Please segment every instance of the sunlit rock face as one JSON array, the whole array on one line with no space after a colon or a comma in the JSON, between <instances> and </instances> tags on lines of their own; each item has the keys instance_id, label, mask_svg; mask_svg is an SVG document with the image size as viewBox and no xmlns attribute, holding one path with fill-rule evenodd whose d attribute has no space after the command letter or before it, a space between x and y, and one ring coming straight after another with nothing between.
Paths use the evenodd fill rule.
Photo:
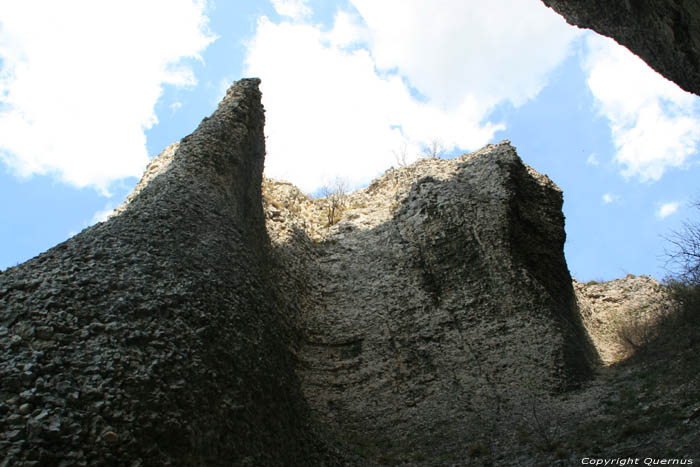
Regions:
<instances>
[{"instance_id":1,"label":"sunlit rock face","mask_svg":"<svg viewBox=\"0 0 700 467\"><path fill-rule=\"evenodd\" d=\"M390 170L367 187L349 195L340 221L329 227L323 200L310 200L289 184L266 180L265 201L270 237L292 278L278 282L299 307L295 313L303 336L296 348L303 391L316 416L332 431L360 450L391 453L388 458L415 462L418 458L434 459L459 450L465 439L478 440L486 433L512 433L518 417L531 412L531 404L541 396L571 389L587 378L597 356L581 324L563 251L565 238L561 191L552 181L524 164L507 141L452 160L423 160L404 168Z\"/></svg>"},{"instance_id":2,"label":"sunlit rock face","mask_svg":"<svg viewBox=\"0 0 700 467\"><path fill-rule=\"evenodd\" d=\"M700 4L693 0L597 0L589 1L567 0L542 0L544 4L561 14L570 24L583 28L587 28L614 39L647 62L655 70L687 91L700 95Z\"/></svg>"},{"instance_id":3,"label":"sunlit rock face","mask_svg":"<svg viewBox=\"0 0 700 467\"><path fill-rule=\"evenodd\" d=\"M612 365L624 360L634 354L634 345L643 338L652 338L651 332L646 332L645 328L653 329L656 320L664 317L675 306L670 299L668 289L650 276L635 276L630 274L625 277L606 282L591 281L584 283L574 280L574 287L581 316L585 326L603 362L607 365Z\"/></svg>"}]
</instances>

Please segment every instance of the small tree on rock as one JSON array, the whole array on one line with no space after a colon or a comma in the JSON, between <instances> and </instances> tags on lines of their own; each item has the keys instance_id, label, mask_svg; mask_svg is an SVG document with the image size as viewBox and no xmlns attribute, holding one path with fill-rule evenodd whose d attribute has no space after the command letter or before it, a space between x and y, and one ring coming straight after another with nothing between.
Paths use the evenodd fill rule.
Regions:
<instances>
[{"instance_id":1,"label":"small tree on rock","mask_svg":"<svg viewBox=\"0 0 700 467\"><path fill-rule=\"evenodd\" d=\"M439 138L435 138L430 141L422 145L421 154L422 157L425 158L435 159L440 158L445 154L446 150L444 144Z\"/></svg>"},{"instance_id":2,"label":"small tree on rock","mask_svg":"<svg viewBox=\"0 0 700 467\"><path fill-rule=\"evenodd\" d=\"M392 151L392 152L399 167L404 167L408 165L408 147L407 142L403 141L400 147Z\"/></svg>"},{"instance_id":3,"label":"small tree on rock","mask_svg":"<svg viewBox=\"0 0 700 467\"><path fill-rule=\"evenodd\" d=\"M320 190L321 197L326 198L327 208L327 213L328 226L333 225L339 221L342 212L346 206L348 191L348 182L337 176L333 182L322 187Z\"/></svg>"},{"instance_id":4,"label":"small tree on rock","mask_svg":"<svg viewBox=\"0 0 700 467\"><path fill-rule=\"evenodd\" d=\"M673 274L665 281L670 290L671 296L679 306L676 313L672 314L674 318L672 322L676 327L675 336L688 332L692 333L691 342L700 342L700 335L697 331L700 327L700 221L685 221L680 229L673 232L665 239L672 245L666 250L667 266ZM696 209L700 210L700 201L696 201L691 204Z\"/></svg>"},{"instance_id":5,"label":"small tree on rock","mask_svg":"<svg viewBox=\"0 0 700 467\"><path fill-rule=\"evenodd\" d=\"M670 244L671 248L666 250L667 266L673 271L675 279L694 286L700 286L700 223L696 222L684 221L680 230L673 231L671 235L665 238ZM695 201L690 205L694 208L700 210L700 201Z\"/></svg>"}]
</instances>

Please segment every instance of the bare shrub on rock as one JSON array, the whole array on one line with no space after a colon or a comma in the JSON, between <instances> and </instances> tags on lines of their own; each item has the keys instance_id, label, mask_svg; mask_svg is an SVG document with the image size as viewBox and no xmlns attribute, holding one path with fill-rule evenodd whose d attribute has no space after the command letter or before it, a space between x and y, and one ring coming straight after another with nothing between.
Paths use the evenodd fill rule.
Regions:
<instances>
[{"instance_id":1,"label":"bare shrub on rock","mask_svg":"<svg viewBox=\"0 0 700 467\"><path fill-rule=\"evenodd\" d=\"M632 310L632 319L621 320L614 325L621 344L629 354L650 350L657 353L662 350L666 352L679 348L691 347L700 341L700 261L700 222L687 220L682 225L680 229L672 232L664 238L669 245L665 252L666 266L670 274L664 281L670 301L660 309L653 312L643 309ZM700 201L694 201L691 206L700 210Z\"/></svg>"},{"instance_id":2,"label":"bare shrub on rock","mask_svg":"<svg viewBox=\"0 0 700 467\"><path fill-rule=\"evenodd\" d=\"M442 157L446 153L446 149L444 143L438 138L434 138L421 146L421 158L437 159Z\"/></svg>"},{"instance_id":3,"label":"bare shrub on rock","mask_svg":"<svg viewBox=\"0 0 700 467\"><path fill-rule=\"evenodd\" d=\"M678 281L695 286L700 286L700 222L684 221L680 230L673 231L665 240L669 242L671 246L664 252L667 259L666 267L672 272L673 281ZM700 200L692 202L691 206L700 212Z\"/></svg>"},{"instance_id":4,"label":"bare shrub on rock","mask_svg":"<svg viewBox=\"0 0 700 467\"><path fill-rule=\"evenodd\" d=\"M410 164L408 164L409 157L408 152L408 144L404 141L401 146L394 150L392 152L397 163L399 167L405 167Z\"/></svg>"},{"instance_id":5,"label":"bare shrub on rock","mask_svg":"<svg viewBox=\"0 0 700 467\"><path fill-rule=\"evenodd\" d=\"M625 352L629 355L638 351L658 337L660 324L666 319L667 312L650 312L644 309L635 309L631 312L627 312L611 324Z\"/></svg>"},{"instance_id":6,"label":"bare shrub on rock","mask_svg":"<svg viewBox=\"0 0 700 467\"><path fill-rule=\"evenodd\" d=\"M672 232L666 239L670 244L670 248L666 250L667 266L673 274L665 281L670 290L671 296L677 305L677 309L673 316L676 325L693 328L700 326L700 221L694 220L686 220L680 229ZM700 200L696 200L690 204L695 210L700 211ZM695 330L695 335L700 334Z\"/></svg>"},{"instance_id":7,"label":"bare shrub on rock","mask_svg":"<svg viewBox=\"0 0 700 467\"><path fill-rule=\"evenodd\" d=\"M326 204L327 226L331 226L339 221L342 213L346 206L349 189L347 180L337 177L331 183L327 184L320 189L320 193L321 197L326 199Z\"/></svg>"}]
</instances>

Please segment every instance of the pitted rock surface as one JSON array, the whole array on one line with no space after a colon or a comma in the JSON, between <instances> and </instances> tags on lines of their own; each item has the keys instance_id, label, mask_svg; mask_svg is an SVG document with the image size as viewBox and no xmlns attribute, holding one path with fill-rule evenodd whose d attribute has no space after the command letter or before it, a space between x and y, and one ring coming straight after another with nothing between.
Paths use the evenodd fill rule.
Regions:
<instances>
[{"instance_id":1,"label":"pitted rock surface","mask_svg":"<svg viewBox=\"0 0 700 467\"><path fill-rule=\"evenodd\" d=\"M97 224L34 259L0 274L0 451L4 466L101 465L147 466L314 465L335 463L311 429L308 413L287 344L290 337L268 278L268 243L261 204L261 178L264 154L263 115L257 78L234 83L217 110L177 146L170 146L145 175L146 180L120 213L107 222Z\"/></svg>"},{"instance_id":2,"label":"pitted rock surface","mask_svg":"<svg viewBox=\"0 0 700 467\"><path fill-rule=\"evenodd\" d=\"M557 453L539 448L547 436L577 433L577 421L595 412L606 421L602 400L617 390L600 380L588 382L599 359L593 342L609 364L604 345L610 334L602 323L622 307L651 303L664 293L647 278L630 278L603 286L575 284L581 315L563 253L565 236L561 191L550 179L524 164L508 141L450 160L423 160L402 169L390 169L366 188L348 195L339 223L328 226L326 199L312 199L290 184L262 178L264 138L258 79L236 82L216 112L194 132L153 160L135 191L108 222L98 224L24 264L0 274L0 451L5 465L192 465L549 465ZM586 445L571 448L568 461L589 453Z\"/></svg>"},{"instance_id":3,"label":"pitted rock surface","mask_svg":"<svg viewBox=\"0 0 700 467\"><path fill-rule=\"evenodd\" d=\"M281 258L303 286L290 280L286 286L300 304L297 314L302 334L297 349L303 390L317 417L332 431L359 450L385 454L394 461L411 463L448 456L491 430L500 431L518 413L528 411L533 397L557 393L577 386L589 376L597 355L579 319L570 277L562 254L565 237L561 192L552 181L525 165L507 141L452 160L423 160L403 169L392 169L364 189L349 195L340 223L323 228L325 200L310 200L283 182L266 181L268 230Z\"/></svg>"},{"instance_id":4,"label":"pitted rock surface","mask_svg":"<svg viewBox=\"0 0 700 467\"><path fill-rule=\"evenodd\" d=\"M655 70L687 91L700 95L700 3L693 0L543 0L544 4L550 7L564 17L568 23L583 28L587 28L614 39L644 60Z\"/></svg>"}]
</instances>

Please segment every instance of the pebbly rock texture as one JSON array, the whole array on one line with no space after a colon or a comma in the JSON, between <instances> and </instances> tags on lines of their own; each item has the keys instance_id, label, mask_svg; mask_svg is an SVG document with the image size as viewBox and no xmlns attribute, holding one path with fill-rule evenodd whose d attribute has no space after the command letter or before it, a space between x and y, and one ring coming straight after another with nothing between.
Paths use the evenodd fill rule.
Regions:
<instances>
[{"instance_id":1,"label":"pebbly rock texture","mask_svg":"<svg viewBox=\"0 0 700 467\"><path fill-rule=\"evenodd\" d=\"M348 196L340 223L327 227L325 200L310 200L289 184L268 180L264 182L268 231L287 276L277 283L297 306L295 313L301 332L296 348L303 391L316 416L331 433L358 453L384 464L437 465L436 460L466 465L466 457L505 452L497 446L532 428L531 413L533 401L573 388L589 377L598 357L580 322L570 276L562 253L565 238L561 191L553 182L524 164L507 141L452 160L423 160L405 168L390 170L368 187Z\"/></svg>"},{"instance_id":2,"label":"pebbly rock texture","mask_svg":"<svg viewBox=\"0 0 700 467\"><path fill-rule=\"evenodd\" d=\"M588 28L606 36L611 37L647 62L651 67L687 91L700 95L700 4L694 0L542 0L544 4L552 8L564 17L568 23L584 28Z\"/></svg>"},{"instance_id":3,"label":"pebbly rock texture","mask_svg":"<svg viewBox=\"0 0 700 467\"><path fill-rule=\"evenodd\" d=\"M134 197L110 221L96 225L39 256L0 275L0 450L3 466L100 465L148 466L313 465L334 463L312 429L287 342L291 336L282 316L284 309L269 283L268 238L265 231L260 189L264 154L263 115L257 78L236 82L212 116L204 120L195 132L164 152L148 170Z\"/></svg>"},{"instance_id":4,"label":"pebbly rock texture","mask_svg":"<svg viewBox=\"0 0 700 467\"><path fill-rule=\"evenodd\" d=\"M109 221L94 226L43 254L0 275L0 448L7 466L59 465L192 466L355 465L521 464L534 461L520 438L542 436L542 422L566 419L556 402L588 379L599 358L583 326L563 252L565 238L561 191L550 179L524 164L508 141L452 160L423 160L402 169L391 169L366 188L345 196L340 221L328 226L327 199L310 199L289 183L261 179L264 154L263 114L257 80L241 80L231 88L215 113L189 136L165 149L148 167L141 182Z\"/></svg>"}]
</instances>

